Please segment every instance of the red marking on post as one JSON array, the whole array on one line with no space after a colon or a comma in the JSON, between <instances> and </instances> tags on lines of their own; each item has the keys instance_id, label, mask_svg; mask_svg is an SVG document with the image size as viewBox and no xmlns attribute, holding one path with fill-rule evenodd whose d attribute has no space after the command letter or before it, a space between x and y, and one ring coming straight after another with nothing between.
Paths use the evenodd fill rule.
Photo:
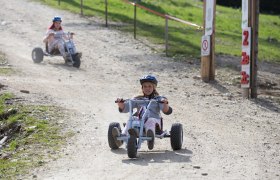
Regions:
<instances>
[{"instance_id":1,"label":"red marking on post","mask_svg":"<svg viewBox=\"0 0 280 180\"><path fill-rule=\"evenodd\" d=\"M243 34L245 37L243 43L244 46L248 46L249 44L248 40L249 34L249 32L248 31L244 31Z\"/></svg>"},{"instance_id":2,"label":"red marking on post","mask_svg":"<svg viewBox=\"0 0 280 180\"><path fill-rule=\"evenodd\" d=\"M249 79L249 75L244 71L241 72L242 77L241 80L241 84L248 84L249 82L248 77Z\"/></svg>"},{"instance_id":3,"label":"red marking on post","mask_svg":"<svg viewBox=\"0 0 280 180\"><path fill-rule=\"evenodd\" d=\"M248 56L246 52L242 52L242 58L241 63L242 65L246 65L249 64L250 56L249 58L249 54Z\"/></svg>"}]
</instances>

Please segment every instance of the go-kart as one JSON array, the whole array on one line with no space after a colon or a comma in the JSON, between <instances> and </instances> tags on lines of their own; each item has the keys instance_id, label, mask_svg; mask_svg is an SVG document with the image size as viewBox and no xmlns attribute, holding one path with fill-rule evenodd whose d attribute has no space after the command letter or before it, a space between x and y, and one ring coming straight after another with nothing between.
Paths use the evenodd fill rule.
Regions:
<instances>
[{"instance_id":1,"label":"go-kart","mask_svg":"<svg viewBox=\"0 0 280 180\"><path fill-rule=\"evenodd\" d=\"M113 128L118 128L119 132L121 132L121 128L119 122L114 122L110 123L108 130L108 141L109 147L113 150L118 149L124 142L126 145L127 153L129 158L137 158L137 151L141 148L141 144L145 141L151 141L155 140L150 137L146 136L144 125L146 119L149 117L150 107L152 103L162 103L162 102L154 99L148 100L143 100L129 99L124 101L128 101L129 105L129 118L127 126L128 126L128 134L124 135L125 134L119 134L113 133ZM182 124L178 123L173 123L170 132L162 131L162 124L160 129L159 126L156 126L155 133L155 137L160 139L165 138L170 138L171 146L173 150L179 150L182 148L183 138L183 128ZM145 107L143 112L142 112L140 117L136 117L132 107L133 102L138 104L142 107Z\"/></svg>"},{"instance_id":2,"label":"go-kart","mask_svg":"<svg viewBox=\"0 0 280 180\"><path fill-rule=\"evenodd\" d=\"M60 38L64 40L65 51L67 55L67 58L65 59L65 63L74 67L79 68L81 63L80 59L82 54L81 53L77 53L74 43L71 37L69 36L73 33L71 33L69 32L64 34L69 38L67 38L68 40L63 39L65 38ZM43 61L44 56L54 57L55 56L62 56L58 49L55 48L55 49L50 52L49 53L48 47L48 43L46 43L46 47L44 52L41 47L35 47L32 51L32 58L34 63L39 63ZM56 36L56 34L53 35Z\"/></svg>"}]
</instances>

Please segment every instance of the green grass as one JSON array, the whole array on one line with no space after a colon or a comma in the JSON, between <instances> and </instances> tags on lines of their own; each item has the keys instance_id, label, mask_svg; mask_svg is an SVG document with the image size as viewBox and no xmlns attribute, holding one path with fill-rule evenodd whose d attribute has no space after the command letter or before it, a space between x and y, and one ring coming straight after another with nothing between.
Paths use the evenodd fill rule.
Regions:
<instances>
[{"instance_id":1,"label":"green grass","mask_svg":"<svg viewBox=\"0 0 280 180\"><path fill-rule=\"evenodd\" d=\"M216 53L240 56L241 52L241 9L235 9L217 6L216 27ZM263 60L280 63L280 30L280 18L276 15L272 15L260 14L259 37L259 60ZM177 22L169 21L169 54L173 55L178 53L187 56L196 57L200 57L200 40L202 35L202 31L199 31L194 28ZM190 21L199 25L202 25L202 18L203 14L202 3L197 0L174 0L166 1L160 0L156 1L150 0L142 0L141 4L149 8L164 14L168 14L187 21ZM162 45L161 51L164 51L164 32L165 20L141 9L137 9L137 37L143 37L148 38L151 42ZM122 22L117 28L124 31L133 32L133 6L127 4L120 0L108 0L108 6L109 18L111 21ZM84 15L89 16L97 16L105 19L104 14L105 5L104 0L84 0ZM40 1L57 8L65 9L76 13L80 13L80 0L61 0L61 5L58 6L58 0L38 0Z\"/></svg>"},{"instance_id":2,"label":"green grass","mask_svg":"<svg viewBox=\"0 0 280 180\"><path fill-rule=\"evenodd\" d=\"M11 68L4 66L2 67L0 66L0 75L10 75L14 73L14 72ZM5 65L6 65L7 61L7 59L6 54L0 51L0 65Z\"/></svg>"},{"instance_id":3,"label":"green grass","mask_svg":"<svg viewBox=\"0 0 280 180\"><path fill-rule=\"evenodd\" d=\"M61 129L62 129L61 125L57 123L58 119L64 118L63 116L57 107L47 106L26 105L12 102L15 96L9 93L4 94L0 94L0 112L1 116L10 109L16 109L17 113L11 115L7 118L0 118L0 130L8 136L7 146L6 144L1 151L0 162L0 179L15 179L24 177L30 169L40 166L53 159L57 158L60 147L64 144L66 138L73 135L70 133L62 133ZM16 130L17 126L21 129ZM5 102L10 101L12 104Z\"/></svg>"},{"instance_id":4,"label":"green grass","mask_svg":"<svg viewBox=\"0 0 280 180\"><path fill-rule=\"evenodd\" d=\"M0 75L10 75L14 73L14 70L11 68L1 68L0 66Z\"/></svg>"},{"instance_id":5,"label":"green grass","mask_svg":"<svg viewBox=\"0 0 280 180\"><path fill-rule=\"evenodd\" d=\"M0 51L0 62L1 64L5 62L6 60L6 54Z\"/></svg>"}]
</instances>

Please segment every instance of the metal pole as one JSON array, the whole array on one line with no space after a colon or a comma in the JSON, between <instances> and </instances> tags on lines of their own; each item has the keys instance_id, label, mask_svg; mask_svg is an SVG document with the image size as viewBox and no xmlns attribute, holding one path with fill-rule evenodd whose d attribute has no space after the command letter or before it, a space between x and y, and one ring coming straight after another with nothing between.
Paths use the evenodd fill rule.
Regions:
<instances>
[{"instance_id":1,"label":"metal pole","mask_svg":"<svg viewBox=\"0 0 280 180\"><path fill-rule=\"evenodd\" d=\"M105 0L105 22L106 20L105 25L107 28L108 26L108 0Z\"/></svg>"},{"instance_id":2,"label":"metal pole","mask_svg":"<svg viewBox=\"0 0 280 180\"><path fill-rule=\"evenodd\" d=\"M165 46L166 56L168 56L168 17L169 16L165 15Z\"/></svg>"},{"instance_id":3,"label":"metal pole","mask_svg":"<svg viewBox=\"0 0 280 180\"><path fill-rule=\"evenodd\" d=\"M136 3L134 3L134 39L136 39Z\"/></svg>"},{"instance_id":4,"label":"metal pole","mask_svg":"<svg viewBox=\"0 0 280 180\"><path fill-rule=\"evenodd\" d=\"M80 1L81 14L83 16L84 15L83 12L83 0Z\"/></svg>"}]
</instances>

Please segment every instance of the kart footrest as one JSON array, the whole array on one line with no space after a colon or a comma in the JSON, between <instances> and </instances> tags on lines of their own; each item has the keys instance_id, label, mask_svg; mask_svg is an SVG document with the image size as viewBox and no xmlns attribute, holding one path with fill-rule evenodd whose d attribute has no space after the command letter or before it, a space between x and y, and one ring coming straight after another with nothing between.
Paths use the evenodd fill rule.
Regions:
<instances>
[{"instance_id":1,"label":"kart footrest","mask_svg":"<svg viewBox=\"0 0 280 180\"><path fill-rule=\"evenodd\" d=\"M148 140L148 141L152 140L152 137L141 137L142 140Z\"/></svg>"},{"instance_id":2,"label":"kart footrest","mask_svg":"<svg viewBox=\"0 0 280 180\"><path fill-rule=\"evenodd\" d=\"M167 131L163 131L162 134L156 134L155 136L158 138L162 139L163 138L170 137L170 135Z\"/></svg>"}]
</instances>

